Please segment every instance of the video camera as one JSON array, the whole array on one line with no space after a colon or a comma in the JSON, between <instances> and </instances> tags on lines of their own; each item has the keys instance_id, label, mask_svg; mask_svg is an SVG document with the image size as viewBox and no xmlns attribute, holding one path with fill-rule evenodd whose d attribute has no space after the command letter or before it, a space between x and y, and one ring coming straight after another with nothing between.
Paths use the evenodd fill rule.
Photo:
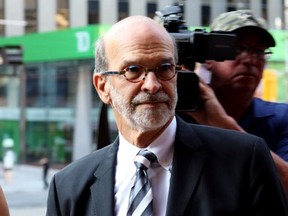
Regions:
<instances>
[{"instance_id":1,"label":"video camera","mask_svg":"<svg viewBox=\"0 0 288 216\"><path fill-rule=\"evenodd\" d=\"M179 60L178 64L183 65L190 70L194 70L195 66L195 62L203 63L207 60L213 60L218 61L231 60L235 59L235 47L236 35L231 33L232 32L214 31L208 32L204 29L195 29L194 31L190 31L185 23L183 19L183 5L178 3L176 5L166 6L163 10L159 10L154 13L156 14L155 18L161 21L168 32L175 38L178 48L178 54Z\"/></svg>"},{"instance_id":2,"label":"video camera","mask_svg":"<svg viewBox=\"0 0 288 216\"><path fill-rule=\"evenodd\" d=\"M177 85L178 101L176 107L176 111L195 111L199 106L201 104L199 88L199 78L194 71L196 62L203 63L207 60L213 60L218 61L231 60L235 59L236 53L235 42L236 44L236 35L230 32L216 31L207 32L205 29L196 29L193 31L189 30L183 18L183 4L177 3L174 5L168 6L162 10L156 11L154 19L163 24L166 29L175 39L178 49L178 60L177 64L182 65L188 70L178 72Z\"/></svg>"}]
</instances>

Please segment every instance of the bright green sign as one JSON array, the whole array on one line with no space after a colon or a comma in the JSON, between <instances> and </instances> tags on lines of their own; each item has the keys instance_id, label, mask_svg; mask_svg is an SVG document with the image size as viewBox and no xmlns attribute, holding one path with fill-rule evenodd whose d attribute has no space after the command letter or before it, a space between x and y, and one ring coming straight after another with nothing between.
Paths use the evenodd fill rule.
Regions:
<instances>
[{"instance_id":1,"label":"bright green sign","mask_svg":"<svg viewBox=\"0 0 288 216\"><path fill-rule=\"evenodd\" d=\"M274 52L273 53L269 59L269 61L273 61L284 62L286 61L287 50L286 39L287 41L288 32L283 30L271 30L270 32L273 36L276 42L276 47L270 49Z\"/></svg>"},{"instance_id":2,"label":"bright green sign","mask_svg":"<svg viewBox=\"0 0 288 216\"><path fill-rule=\"evenodd\" d=\"M96 39L104 33L109 27L104 25L93 25L80 28L41 33L29 34L23 36L15 37L4 38L0 39L0 46L11 45L21 45L23 49L23 59L24 63L35 62L55 61L64 60L82 59L93 58L93 45Z\"/></svg>"},{"instance_id":3,"label":"bright green sign","mask_svg":"<svg viewBox=\"0 0 288 216\"><path fill-rule=\"evenodd\" d=\"M24 63L36 62L55 61L81 59L93 58L93 47L95 40L105 32L111 25L89 25L81 28L73 28L64 30L60 30L51 32L28 34L21 36L5 38L0 38L0 46L13 45L22 45L24 54L23 59ZM273 53L269 60L270 61L285 62L286 54L286 47L285 42L287 33L283 30L270 30L276 41L276 47L272 49Z\"/></svg>"}]
</instances>

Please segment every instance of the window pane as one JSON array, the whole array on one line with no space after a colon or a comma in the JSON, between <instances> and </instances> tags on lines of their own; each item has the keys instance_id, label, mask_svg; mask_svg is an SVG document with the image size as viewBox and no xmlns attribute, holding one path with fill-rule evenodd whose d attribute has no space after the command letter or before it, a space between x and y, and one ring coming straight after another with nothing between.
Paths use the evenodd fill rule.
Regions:
<instances>
[{"instance_id":1,"label":"window pane","mask_svg":"<svg viewBox=\"0 0 288 216\"><path fill-rule=\"evenodd\" d=\"M26 33L37 32L37 0L25 0L25 20L27 23L27 25L25 27L25 31Z\"/></svg>"},{"instance_id":2,"label":"window pane","mask_svg":"<svg viewBox=\"0 0 288 216\"><path fill-rule=\"evenodd\" d=\"M69 27L69 9L68 0L58 0L57 3L57 8L56 21L57 29L64 29Z\"/></svg>"},{"instance_id":3,"label":"window pane","mask_svg":"<svg viewBox=\"0 0 288 216\"><path fill-rule=\"evenodd\" d=\"M99 23L99 1L97 0L92 0L88 1L88 23L91 24L95 24Z\"/></svg>"},{"instance_id":4,"label":"window pane","mask_svg":"<svg viewBox=\"0 0 288 216\"><path fill-rule=\"evenodd\" d=\"M127 17L128 17L129 9L128 2L125 0L125 1L123 0L121 1L119 1L118 4L118 9L119 11L118 16L118 20L121 20Z\"/></svg>"}]
</instances>

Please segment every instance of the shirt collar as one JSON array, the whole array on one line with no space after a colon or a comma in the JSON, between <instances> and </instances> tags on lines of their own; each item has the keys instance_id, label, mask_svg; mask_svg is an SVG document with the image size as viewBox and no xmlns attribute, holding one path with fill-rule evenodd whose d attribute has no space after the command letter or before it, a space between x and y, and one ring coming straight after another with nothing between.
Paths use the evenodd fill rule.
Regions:
<instances>
[{"instance_id":1,"label":"shirt collar","mask_svg":"<svg viewBox=\"0 0 288 216\"><path fill-rule=\"evenodd\" d=\"M164 169L169 170L171 169L173 158L173 151L174 147L173 144L175 139L176 133L176 118L174 117L170 124L168 126L147 148L150 151L154 153L157 157L159 163ZM118 158L125 158L126 163L128 161L133 162L136 154L141 149L130 143L124 138L120 132L119 133L119 141Z\"/></svg>"}]
</instances>

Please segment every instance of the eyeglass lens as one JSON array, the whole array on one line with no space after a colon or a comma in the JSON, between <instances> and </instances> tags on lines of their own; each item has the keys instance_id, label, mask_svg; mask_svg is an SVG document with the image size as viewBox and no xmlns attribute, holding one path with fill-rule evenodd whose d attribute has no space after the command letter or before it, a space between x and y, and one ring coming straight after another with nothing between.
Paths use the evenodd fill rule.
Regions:
<instances>
[{"instance_id":1,"label":"eyeglass lens","mask_svg":"<svg viewBox=\"0 0 288 216\"><path fill-rule=\"evenodd\" d=\"M172 79L175 75L176 71L175 72L175 67L173 64L167 63L165 63L160 65L155 68L144 68L143 66L137 65L132 65L125 68L123 72L125 72L124 75L125 76L127 80L135 82L139 81L145 78L145 77L148 73L149 72L154 72L158 79L165 81L166 80Z\"/></svg>"}]
</instances>

